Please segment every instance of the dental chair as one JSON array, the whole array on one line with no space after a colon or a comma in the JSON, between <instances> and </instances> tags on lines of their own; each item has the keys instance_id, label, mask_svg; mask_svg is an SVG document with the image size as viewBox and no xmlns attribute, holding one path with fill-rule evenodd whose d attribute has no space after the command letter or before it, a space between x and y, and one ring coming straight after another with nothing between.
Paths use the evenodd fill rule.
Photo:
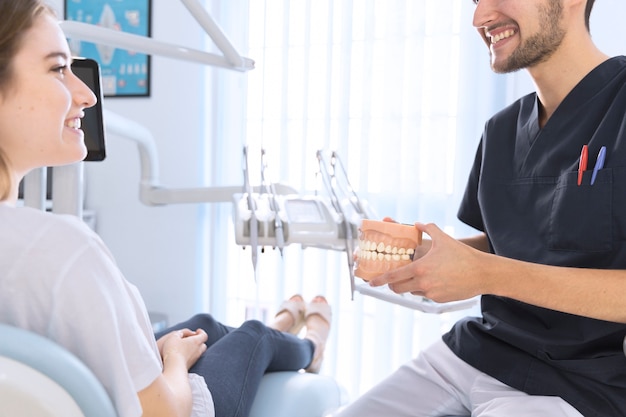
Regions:
<instances>
[{"instance_id":1,"label":"dental chair","mask_svg":"<svg viewBox=\"0 0 626 417\"><path fill-rule=\"evenodd\" d=\"M0 416L76 417L117 417L114 407L104 388L89 369L75 356L49 339L26 330L0 323ZM253 404L250 417L322 417L325 413L338 408L342 403L342 393L336 382L331 378L319 375L290 372L278 372L265 375Z\"/></svg>"}]
</instances>

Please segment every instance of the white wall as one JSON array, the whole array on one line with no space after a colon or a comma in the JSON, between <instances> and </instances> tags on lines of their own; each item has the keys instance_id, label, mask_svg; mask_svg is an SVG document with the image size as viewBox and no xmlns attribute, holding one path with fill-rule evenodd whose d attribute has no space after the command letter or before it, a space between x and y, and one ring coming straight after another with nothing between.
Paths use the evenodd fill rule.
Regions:
<instances>
[{"instance_id":1,"label":"white wall","mask_svg":"<svg viewBox=\"0 0 626 417\"><path fill-rule=\"evenodd\" d=\"M604 52L611 56L618 55L626 55L626 25L623 20L626 16L626 1L622 0L596 0L590 23L591 33L594 40Z\"/></svg>"},{"instance_id":2,"label":"white wall","mask_svg":"<svg viewBox=\"0 0 626 417\"><path fill-rule=\"evenodd\" d=\"M112 251L126 277L138 286L144 296L149 310L166 313L172 321L182 320L201 309L200 297L201 261L205 255L200 252L200 205L148 207L141 204L138 199L139 159L135 145L123 138L108 136L108 157L104 162L87 164L86 172L88 185L86 205L97 212L97 230ZM163 184L170 186L185 186L200 185L203 175L201 162L203 147L201 140L211 103L204 101L204 67L160 57L152 57L152 93L150 98L108 98L103 101L106 108L144 124L154 133L160 155L160 177ZM202 49L204 40L203 32L180 2L171 0L153 0L152 34L154 38ZM622 0L597 0L592 21L592 34L604 51L612 55L626 54L626 27L621 20L626 14L626 2ZM525 73L516 74L512 94L516 97L532 89ZM241 138L213 137L206 141L241 141ZM228 0L211 0L211 6L226 4ZM62 0L53 0L52 4L62 11ZM233 164L240 163L240 155L232 155ZM232 182L236 184L241 180L235 177ZM238 34L228 34L236 39ZM208 149L215 145L207 144Z\"/></svg>"}]
</instances>

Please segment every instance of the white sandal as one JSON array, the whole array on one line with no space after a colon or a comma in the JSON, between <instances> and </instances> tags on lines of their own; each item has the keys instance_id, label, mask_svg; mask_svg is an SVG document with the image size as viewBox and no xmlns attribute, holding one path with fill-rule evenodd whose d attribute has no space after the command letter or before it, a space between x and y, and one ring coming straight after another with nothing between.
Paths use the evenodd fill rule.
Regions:
<instances>
[{"instance_id":1,"label":"white sandal","mask_svg":"<svg viewBox=\"0 0 626 417\"><path fill-rule=\"evenodd\" d=\"M324 296L318 296L314 298L318 298L323 299L323 301L317 302L311 302L307 304L306 311L304 318L305 324L308 317L315 315L319 316L328 323L328 331L324 334L315 330L311 330L307 328L307 332L305 338L310 340L314 343L315 347L313 358L309 366L304 370L309 373L319 373L323 362L325 346L330 329L330 325L332 321L332 311L330 306Z\"/></svg>"},{"instance_id":2,"label":"white sandal","mask_svg":"<svg viewBox=\"0 0 626 417\"><path fill-rule=\"evenodd\" d=\"M299 294L295 294L290 299L283 301L278 311L275 316L276 317L285 312L289 313L293 319L293 324L286 332L290 333L294 335L298 335L305 324L305 317L306 303ZM301 299L292 299L297 296Z\"/></svg>"}]
</instances>

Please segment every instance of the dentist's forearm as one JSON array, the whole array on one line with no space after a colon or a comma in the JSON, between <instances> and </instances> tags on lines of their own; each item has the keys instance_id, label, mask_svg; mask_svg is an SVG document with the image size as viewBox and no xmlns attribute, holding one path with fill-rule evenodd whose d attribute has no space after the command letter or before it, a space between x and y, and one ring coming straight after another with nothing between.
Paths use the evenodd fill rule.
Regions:
<instances>
[{"instance_id":1,"label":"dentist's forearm","mask_svg":"<svg viewBox=\"0 0 626 417\"><path fill-rule=\"evenodd\" d=\"M485 234L483 233L478 235L470 237L458 239L461 242L475 249L479 250L483 252L490 252L489 242Z\"/></svg>"},{"instance_id":2,"label":"dentist's forearm","mask_svg":"<svg viewBox=\"0 0 626 417\"><path fill-rule=\"evenodd\" d=\"M622 296L626 293L626 270L606 270L550 266L514 260L493 255L485 255L485 271L489 271L485 277L486 286L484 293L508 297L537 306L572 314L608 321L626 323L626 304Z\"/></svg>"}]
</instances>

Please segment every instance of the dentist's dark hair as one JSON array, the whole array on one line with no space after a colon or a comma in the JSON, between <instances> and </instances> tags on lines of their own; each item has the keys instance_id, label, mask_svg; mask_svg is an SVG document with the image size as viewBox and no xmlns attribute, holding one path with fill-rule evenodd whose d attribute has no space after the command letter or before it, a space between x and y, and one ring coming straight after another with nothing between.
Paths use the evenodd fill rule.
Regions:
<instances>
[{"instance_id":1,"label":"dentist's dark hair","mask_svg":"<svg viewBox=\"0 0 626 417\"><path fill-rule=\"evenodd\" d=\"M14 71L12 63L15 56L21 47L26 33L33 25L37 17L44 13L55 15L53 9L41 0L0 0L0 101L10 92ZM2 138L0 135L0 201L7 199L11 190L12 180L8 166L8 162L2 148Z\"/></svg>"},{"instance_id":2,"label":"dentist's dark hair","mask_svg":"<svg viewBox=\"0 0 626 417\"><path fill-rule=\"evenodd\" d=\"M585 24L587 28L588 32L590 29L590 17L593 6L595 2L595 0L587 0L587 2L585 10Z\"/></svg>"}]
</instances>

